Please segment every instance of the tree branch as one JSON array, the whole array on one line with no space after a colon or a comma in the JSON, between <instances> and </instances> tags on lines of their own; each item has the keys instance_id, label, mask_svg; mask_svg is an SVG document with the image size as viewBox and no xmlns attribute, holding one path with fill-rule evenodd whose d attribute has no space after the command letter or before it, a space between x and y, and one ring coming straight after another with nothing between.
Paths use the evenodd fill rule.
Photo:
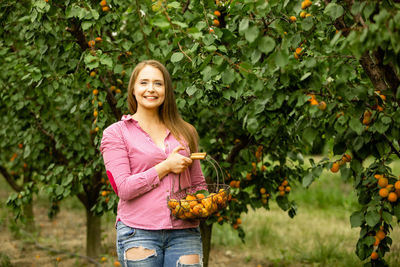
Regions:
<instances>
[{"instance_id":1,"label":"tree branch","mask_svg":"<svg viewBox=\"0 0 400 267\"><path fill-rule=\"evenodd\" d=\"M38 128L45 136L49 137L50 140L52 144L52 148L54 152L56 158L60 163L65 164L69 161L67 159L57 148L57 142L54 136L55 135L53 135L45 130L41 122L38 118L34 112L30 111L33 116L35 119L36 124ZM63 144L60 145L62 146L60 147L65 148Z\"/></svg>"},{"instance_id":2,"label":"tree branch","mask_svg":"<svg viewBox=\"0 0 400 267\"><path fill-rule=\"evenodd\" d=\"M393 95L396 95L397 89L400 84L400 80L393 68L393 67L388 64L384 64L384 57L385 53L382 48L378 47L378 48L373 54L376 60L376 62L377 66L383 70L385 80L388 85L393 93Z\"/></svg>"},{"instance_id":3,"label":"tree branch","mask_svg":"<svg viewBox=\"0 0 400 267\"><path fill-rule=\"evenodd\" d=\"M22 190L23 188L17 184L12 176L12 175L9 174L6 168L0 165L0 172L3 176L9 185L17 192L23 191Z\"/></svg>"},{"instance_id":4,"label":"tree branch","mask_svg":"<svg viewBox=\"0 0 400 267\"><path fill-rule=\"evenodd\" d=\"M233 164L236 158L241 150L248 146L251 140L252 139L247 136L243 136L239 138L240 140L232 149L228 155L226 162Z\"/></svg>"},{"instance_id":5,"label":"tree branch","mask_svg":"<svg viewBox=\"0 0 400 267\"><path fill-rule=\"evenodd\" d=\"M121 114L122 114L121 110L117 108L117 102L113 94L107 85L105 80L104 77L99 76L101 80L105 86L107 94L106 98L109 105L117 121L121 119Z\"/></svg>"}]
</instances>

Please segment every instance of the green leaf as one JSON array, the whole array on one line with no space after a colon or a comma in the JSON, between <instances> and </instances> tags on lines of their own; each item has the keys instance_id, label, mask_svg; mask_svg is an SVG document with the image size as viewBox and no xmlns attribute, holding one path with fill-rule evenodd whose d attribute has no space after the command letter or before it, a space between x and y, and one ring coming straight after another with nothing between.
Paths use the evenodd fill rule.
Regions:
<instances>
[{"instance_id":1,"label":"green leaf","mask_svg":"<svg viewBox=\"0 0 400 267\"><path fill-rule=\"evenodd\" d=\"M364 220L364 213L360 211L356 211L358 212L354 212L350 217L350 221L351 225L352 228L356 227L360 227L363 224Z\"/></svg>"},{"instance_id":2,"label":"green leaf","mask_svg":"<svg viewBox=\"0 0 400 267\"><path fill-rule=\"evenodd\" d=\"M333 20L337 20L336 19L344 14L344 10L342 6L335 3L329 3L326 7L324 11L324 14L328 14Z\"/></svg>"},{"instance_id":3,"label":"green leaf","mask_svg":"<svg viewBox=\"0 0 400 267\"><path fill-rule=\"evenodd\" d=\"M179 3L180 2L175 2L177 1L170 3L167 4L168 9L169 8L173 8L177 9L181 7Z\"/></svg>"},{"instance_id":4,"label":"green leaf","mask_svg":"<svg viewBox=\"0 0 400 267\"><path fill-rule=\"evenodd\" d=\"M257 26L252 26L245 31L245 36L246 40L250 43L252 43L256 40L257 36L258 38L259 30Z\"/></svg>"},{"instance_id":5,"label":"green leaf","mask_svg":"<svg viewBox=\"0 0 400 267\"><path fill-rule=\"evenodd\" d=\"M382 213L382 217L385 222L389 224L392 222L392 216L389 212L383 211Z\"/></svg>"},{"instance_id":6,"label":"green leaf","mask_svg":"<svg viewBox=\"0 0 400 267\"><path fill-rule=\"evenodd\" d=\"M82 30L85 31L89 29L94 23L95 22L89 21L85 21L81 23L82 27Z\"/></svg>"},{"instance_id":7,"label":"green leaf","mask_svg":"<svg viewBox=\"0 0 400 267\"><path fill-rule=\"evenodd\" d=\"M239 25L239 33L242 35L246 32L249 26L249 20L247 18L243 18L245 19L242 19Z\"/></svg>"},{"instance_id":8,"label":"green leaf","mask_svg":"<svg viewBox=\"0 0 400 267\"><path fill-rule=\"evenodd\" d=\"M308 72L304 74L303 75L300 79L300 81L302 81L308 78L311 74L311 72Z\"/></svg>"},{"instance_id":9,"label":"green leaf","mask_svg":"<svg viewBox=\"0 0 400 267\"><path fill-rule=\"evenodd\" d=\"M106 54L102 54L100 57L100 63L109 67L110 68L114 67L113 66L113 62L111 58Z\"/></svg>"},{"instance_id":10,"label":"green leaf","mask_svg":"<svg viewBox=\"0 0 400 267\"><path fill-rule=\"evenodd\" d=\"M303 20L301 24L302 29L303 27L303 30L308 31L313 28L313 21L311 17L308 17L304 19Z\"/></svg>"},{"instance_id":11,"label":"green leaf","mask_svg":"<svg viewBox=\"0 0 400 267\"><path fill-rule=\"evenodd\" d=\"M275 53L274 61L275 59L275 64L279 67L283 68L284 67L288 64L289 60L289 57L287 52L282 50L280 50Z\"/></svg>"},{"instance_id":12,"label":"green leaf","mask_svg":"<svg viewBox=\"0 0 400 267\"><path fill-rule=\"evenodd\" d=\"M222 74L222 82L225 84L230 84L235 80L234 71L233 69L229 68L227 68Z\"/></svg>"},{"instance_id":13,"label":"green leaf","mask_svg":"<svg viewBox=\"0 0 400 267\"><path fill-rule=\"evenodd\" d=\"M361 135L364 129L364 128L361 122L356 118L351 118L350 122L349 123L350 128L354 131L359 135Z\"/></svg>"},{"instance_id":14,"label":"green leaf","mask_svg":"<svg viewBox=\"0 0 400 267\"><path fill-rule=\"evenodd\" d=\"M314 181L314 175L313 177L312 173L308 173L303 179L302 182L302 186L306 188Z\"/></svg>"},{"instance_id":15,"label":"green leaf","mask_svg":"<svg viewBox=\"0 0 400 267\"><path fill-rule=\"evenodd\" d=\"M190 96L191 96L197 92L197 90L198 90L196 86L193 85L191 86L186 89L186 93Z\"/></svg>"},{"instance_id":16,"label":"green leaf","mask_svg":"<svg viewBox=\"0 0 400 267\"><path fill-rule=\"evenodd\" d=\"M184 56L183 53L179 52L176 52L172 54L171 58L171 62L175 63L178 62L182 60Z\"/></svg>"},{"instance_id":17,"label":"green leaf","mask_svg":"<svg viewBox=\"0 0 400 267\"><path fill-rule=\"evenodd\" d=\"M311 145L312 145L318 133L319 132L311 127L307 127L303 132L303 136L302 134L304 140Z\"/></svg>"},{"instance_id":18,"label":"green leaf","mask_svg":"<svg viewBox=\"0 0 400 267\"><path fill-rule=\"evenodd\" d=\"M274 39L268 36L263 36L265 37L260 38L258 42L258 49L262 52L266 54L267 54L273 50L275 46L275 42Z\"/></svg>"},{"instance_id":19,"label":"green leaf","mask_svg":"<svg viewBox=\"0 0 400 267\"><path fill-rule=\"evenodd\" d=\"M379 212L374 210L372 211L368 211L365 216L365 220L368 225L372 227L373 227L379 223L381 218Z\"/></svg>"}]
</instances>

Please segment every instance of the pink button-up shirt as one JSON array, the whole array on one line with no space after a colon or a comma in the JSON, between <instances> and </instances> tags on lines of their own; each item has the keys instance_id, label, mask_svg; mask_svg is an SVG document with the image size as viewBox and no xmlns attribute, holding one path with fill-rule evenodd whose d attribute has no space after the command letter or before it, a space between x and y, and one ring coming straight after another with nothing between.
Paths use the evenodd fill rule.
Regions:
<instances>
[{"instance_id":1,"label":"pink button-up shirt","mask_svg":"<svg viewBox=\"0 0 400 267\"><path fill-rule=\"evenodd\" d=\"M124 115L120 121L111 125L104 130L100 148L110 183L118 196L119 200L116 219L131 227L150 230L191 228L198 226L199 221L184 221L173 217L167 205L167 198L170 194L175 179L173 192L179 189L178 174L170 173L161 180L156 172L155 165L165 160L176 146L183 146L168 130L164 141L165 151L155 144L151 138L130 115ZM194 160L191 166L182 173L180 179L181 189L194 185L205 184L199 160ZM185 156L189 156L189 148L185 142L186 149L178 152Z\"/></svg>"}]
</instances>

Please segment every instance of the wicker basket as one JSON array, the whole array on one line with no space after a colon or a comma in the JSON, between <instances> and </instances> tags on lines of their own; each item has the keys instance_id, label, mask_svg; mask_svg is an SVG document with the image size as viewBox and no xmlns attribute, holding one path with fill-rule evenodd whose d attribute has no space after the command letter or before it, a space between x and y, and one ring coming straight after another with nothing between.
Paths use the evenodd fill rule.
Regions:
<instances>
[{"instance_id":1,"label":"wicker basket","mask_svg":"<svg viewBox=\"0 0 400 267\"><path fill-rule=\"evenodd\" d=\"M218 212L226 207L230 198L230 189L229 185L219 183L220 172L222 175L222 179L224 182L224 174L217 162L208 156L207 161L212 164L217 174L217 183L213 184L202 184L193 186L183 189L179 188L177 192L171 189L171 194L168 198L168 206L173 216L179 219L190 220L206 219L213 214ZM194 159L200 159L199 157ZM179 186L180 188L180 181Z\"/></svg>"}]
</instances>

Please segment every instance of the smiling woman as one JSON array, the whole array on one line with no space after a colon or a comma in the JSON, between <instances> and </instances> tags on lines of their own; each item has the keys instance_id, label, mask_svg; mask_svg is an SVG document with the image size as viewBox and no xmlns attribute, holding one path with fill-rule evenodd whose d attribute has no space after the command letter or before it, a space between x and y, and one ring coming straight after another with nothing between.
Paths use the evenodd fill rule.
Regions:
<instances>
[{"instance_id":1,"label":"smiling woman","mask_svg":"<svg viewBox=\"0 0 400 267\"><path fill-rule=\"evenodd\" d=\"M179 114L175 101L171 78L166 68L159 61L149 60L138 64L132 72L128 90L128 103L132 115L123 115L122 120L111 125L104 130L100 148L102 153L106 169L110 182L119 198L116 221L117 235L117 250L119 260L123 266L202 266L202 245L199 227L199 220L187 221L177 219L171 216L166 200L174 182L179 182L182 188L204 184L205 180L201 169L199 160L191 159L190 154L197 151L197 132L193 126L183 120Z\"/></svg>"}]
</instances>

